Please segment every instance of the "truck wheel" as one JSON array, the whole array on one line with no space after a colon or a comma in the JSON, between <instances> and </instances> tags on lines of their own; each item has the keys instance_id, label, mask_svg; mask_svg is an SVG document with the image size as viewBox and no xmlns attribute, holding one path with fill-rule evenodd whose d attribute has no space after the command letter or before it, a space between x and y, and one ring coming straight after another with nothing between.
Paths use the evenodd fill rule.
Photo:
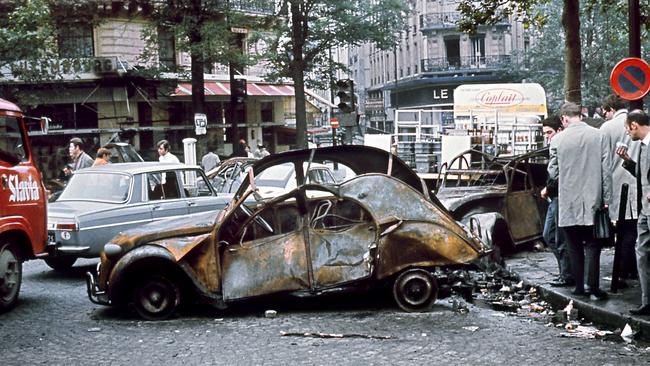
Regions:
<instances>
[{"instance_id":1,"label":"truck wheel","mask_svg":"<svg viewBox=\"0 0 650 366\"><path fill-rule=\"evenodd\" d=\"M133 304L138 314L143 318L149 320L163 320L171 316L180 304L181 296L180 288L174 279L164 275L152 275L146 277L137 283L133 292Z\"/></svg>"},{"instance_id":2,"label":"truck wheel","mask_svg":"<svg viewBox=\"0 0 650 366\"><path fill-rule=\"evenodd\" d=\"M421 312L430 310L437 298L438 292L438 287L437 282L433 275L427 271L422 269L410 269L401 273L396 279L393 286L393 296L398 306L403 310L409 312Z\"/></svg>"},{"instance_id":3,"label":"truck wheel","mask_svg":"<svg viewBox=\"0 0 650 366\"><path fill-rule=\"evenodd\" d=\"M14 307L17 301L22 279L22 262L16 245L10 242L2 241L0 244L0 313L4 312Z\"/></svg>"},{"instance_id":4,"label":"truck wheel","mask_svg":"<svg viewBox=\"0 0 650 366\"><path fill-rule=\"evenodd\" d=\"M72 256L55 256L53 257L48 257L44 259L47 265L56 271L64 271L69 269L73 266L77 259L76 257Z\"/></svg>"}]
</instances>

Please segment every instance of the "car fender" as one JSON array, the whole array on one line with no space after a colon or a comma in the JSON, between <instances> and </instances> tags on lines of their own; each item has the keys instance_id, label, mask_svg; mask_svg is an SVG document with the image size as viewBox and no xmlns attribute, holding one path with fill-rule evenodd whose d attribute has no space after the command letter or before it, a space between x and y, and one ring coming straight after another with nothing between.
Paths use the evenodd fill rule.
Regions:
<instances>
[{"instance_id":1,"label":"car fender","mask_svg":"<svg viewBox=\"0 0 650 366\"><path fill-rule=\"evenodd\" d=\"M154 265L158 268L162 269L166 264L180 269L179 265L172 254L166 249L156 245L142 245L130 251L120 258L111 271L108 281L108 293L112 303L119 304L124 302L124 299L128 299L130 295L128 289L136 278L132 277L134 273L141 269L150 265Z\"/></svg>"},{"instance_id":2,"label":"car fender","mask_svg":"<svg viewBox=\"0 0 650 366\"><path fill-rule=\"evenodd\" d=\"M488 212L482 213L471 214L464 217L461 222L469 227L476 227L478 223L482 240L492 248L497 247L502 250L507 251L513 248L513 243L508 224L504 217L499 212Z\"/></svg>"}]
</instances>

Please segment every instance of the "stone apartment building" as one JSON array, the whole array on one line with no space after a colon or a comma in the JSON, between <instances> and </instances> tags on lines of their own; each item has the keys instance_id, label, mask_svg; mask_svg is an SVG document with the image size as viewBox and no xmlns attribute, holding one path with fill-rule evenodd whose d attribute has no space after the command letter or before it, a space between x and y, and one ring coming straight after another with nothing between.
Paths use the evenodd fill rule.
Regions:
<instances>
[{"instance_id":1,"label":"stone apartment building","mask_svg":"<svg viewBox=\"0 0 650 366\"><path fill-rule=\"evenodd\" d=\"M136 72L144 63L141 57L146 45L143 34L149 21L139 8L130 7L128 1L105 1L98 11L104 18L96 25L72 21L58 28L57 42L59 58L26 63L15 63L1 70L0 87L12 89L11 95L18 97L20 105L29 115L50 117L52 121L48 135L33 135L33 144L47 178L54 178L66 162L68 141L73 136L79 136L85 141L89 154L116 136L133 144L147 160L157 160L155 143L162 138L171 141L173 153L183 154L182 138L196 137L194 128L189 71L191 60L188 54L177 50L174 37L163 32L158 33L157 62L170 66L180 66L188 70L187 74L164 74L163 78L173 83L143 77ZM265 70L262 65L245 68L244 76L247 80L246 121L239 124L239 135L247 140L250 146L262 141L271 151L287 150L295 141L295 124L294 89L290 83L272 84L264 81ZM200 137L196 148L199 155L205 152L208 141L217 144L220 154L227 155L232 151L232 141L228 141L230 124L226 123L225 115L230 99L230 82L227 65L214 64L206 66L205 79L205 111L208 121L208 134ZM331 103L308 90L307 99L308 121L319 125ZM56 71L60 76L48 82L28 82L13 76L17 68L38 68ZM274 7L273 1L264 2L241 0L238 4L246 11L272 14ZM245 49L255 50L244 40Z\"/></svg>"},{"instance_id":2,"label":"stone apartment building","mask_svg":"<svg viewBox=\"0 0 650 366\"><path fill-rule=\"evenodd\" d=\"M515 55L527 51L531 39L521 23L505 20L493 26L480 26L475 36L460 32L455 23L461 14L456 10L458 0L408 0L411 10L406 30L402 32L399 44L391 50L379 50L372 43L348 49L346 54L359 99L359 110L364 119L368 133L394 133L395 109L432 109L450 111L439 114L443 124L453 122L454 89L461 84L515 82L503 76L505 69L513 65Z\"/></svg>"}]
</instances>

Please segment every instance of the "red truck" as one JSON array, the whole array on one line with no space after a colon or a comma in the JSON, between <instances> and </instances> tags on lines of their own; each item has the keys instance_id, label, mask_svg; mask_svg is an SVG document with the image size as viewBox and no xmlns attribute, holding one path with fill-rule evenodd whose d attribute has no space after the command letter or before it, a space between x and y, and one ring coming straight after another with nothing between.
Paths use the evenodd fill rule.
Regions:
<instances>
[{"instance_id":1,"label":"red truck","mask_svg":"<svg viewBox=\"0 0 650 366\"><path fill-rule=\"evenodd\" d=\"M47 197L40 173L33 156L28 135L28 120L16 105L0 98L0 312L7 311L16 304L22 280L22 261L46 256L47 230ZM47 130L48 119L41 119L41 128Z\"/></svg>"}]
</instances>

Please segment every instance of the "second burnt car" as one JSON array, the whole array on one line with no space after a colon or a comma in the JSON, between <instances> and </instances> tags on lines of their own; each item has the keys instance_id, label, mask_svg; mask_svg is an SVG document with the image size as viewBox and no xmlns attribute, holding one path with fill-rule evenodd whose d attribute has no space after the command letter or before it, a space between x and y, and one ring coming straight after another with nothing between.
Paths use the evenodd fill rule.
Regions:
<instances>
[{"instance_id":1,"label":"second burnt car","mask_svg":"<svg viewBox=\"0 0 650 366\"><path fill-rule=\"evenodd\" d=\"M491 235L493 244L507 251L518 245L542 240L543 227L548 204L541 196L540 192L546 184L548 156L548 147L520 155L505 157L495 156L476 150L468 150L458 155L442 167L436 187L436 196L451 213L456 220L466 221L473 217L479 219L485 225L494 226Z\"/></svg>"},{"instance_id":2,"label":"second burnt car","mask_svg":"<svg viewBox=\"0 0 650 366\"><path fill-rule=\"evenodd\" d=\"M200 168L179 164L161 164L157 162L142 162L138 163L119 163L83 169L76 171L57 201L49 204L47 216L48 228L48 250L50 255L44 259L51 268L61 270L71 267L78 257L91 258L99 257L105 243L121 231L170 217L183 217L200 212L213 211L217 212L226 206L232 195L217 195L209 184Z\"/></svg>"},{"instance_id":3,"label":"second burnt car","mask_svg":"<svg viewBox=\"0 0 650 366\"><path fill-rule=\"evenodd\" d=\"M397 305L407 311L423 311L429 309L437 298L438 286L434 273L436 269L467 265L489 252L489 246L468 228L455 220L434 197L429 196L424 182L402 161L385 151L369 147L348 145L307 150L297 150L272 155L254 163L249 179L244 180L227 208L218 214L205 214L199 219L183 219L169 220L123 232L105 245L97 272L87 274L88 297L95 303L116 306L132 304L143 318L155 320L169 317L182 302L208 301L222 308L239 300L280 293L305 297L346 290L365 289L380 286L391 286ZM292 164L296 172L296 187L273 198L258 195L255 177L282 164ZM306 173L314 162L343 164L357 174L353 178L338 184L307 184Z\"/></svg>"}]
</instances>

